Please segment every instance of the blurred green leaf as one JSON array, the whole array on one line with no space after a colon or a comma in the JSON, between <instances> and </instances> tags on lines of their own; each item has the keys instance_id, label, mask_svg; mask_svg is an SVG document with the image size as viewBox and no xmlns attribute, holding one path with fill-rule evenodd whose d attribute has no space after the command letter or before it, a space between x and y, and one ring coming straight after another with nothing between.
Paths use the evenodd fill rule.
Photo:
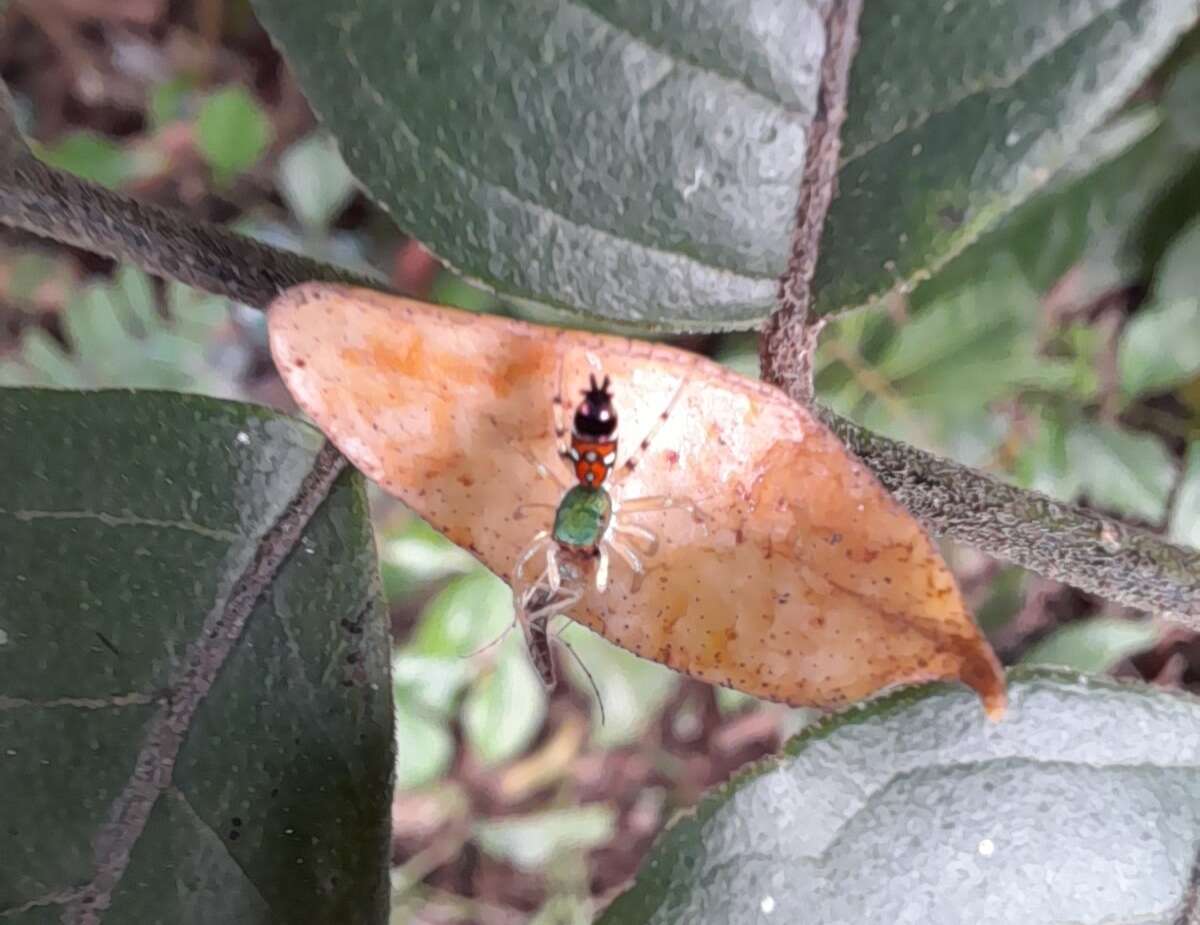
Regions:
<instances>
[{"instance_id":1,"label":"blurred green leaf","mask_svg":"<svg viewBox=\"0 0 1200 925\"><path fill-rule=\"evenodd\" d=\"M1169 536L1175 542L1187 544L1195 548L1200 548L1200 441L1194 441L1188 446L1184 463L1184 473L1174 500L1174 504L1170 519Z\"/></svg>"},{"instance_id":2,"label":"blurred green leaf","mask_svg":"<svg viewBox=\"0 0 1200 925\"><path fill-rule=\"evenodd\" d=\"M147 107L147 116L152 128L159 129L172 122L184 118L187 114L186 108L190 97L196 91L195 82L188 76L176 76L153 87Z\"/></svg>"},{"instance_id":3,"label":"blurred green leaf","mask_svg":"<svg viewBox=\"0 0 1200 925\"><path fill-rule=\"evenodd\" d=\"M608 805L591 804L579 807L478 822L473 834L483 850L490 855L527 871L541 871L557 856L566 852L582 852L610 841L616 829L616 811Z\"/></svg>"},{"instance_id":4,"label":"blurred green leaf","mask_svg":"<svg viewBox=\"0 0 1200 925\"><path fill-rule=\"evenodd\" d=\"M237 86L230 86L214 93L205 100L198 111L196 125L198 149L220 184L228 184L234 177L254 166L265 151L271 139L272 129L267 113L245 89Z\"/></svg>"},{"instance_id":5,"label":"blurred green leaf","mask_svg":"<svg viewBox=\"0 0 1200 925\"><path fill-rule=\"evenodd\" d=\"M471 751L484 766L491 766L505 762L522 752L541 728L546 714L546 693L540 679L532 667L519 634L513 632L501 645L492 670L483 672L479 679L470 689L463 704L462 717L463 732Z\"/></svg>"},{"instance_id":6,"label":"blurred green leaf","mask_svg":"<svg viewBox=\"0 0 1200 925\"><path fill-rule=\"evenodd\" d=\"M1174 73L1163 94L1163 99L1171 126L1180 139L1193 148L1200 148L1200 106L1196 105L1200 97L1200 57L1194 55Z\"/></svg>"},{"instance_id":7,"label":"blurred green leaf","mask_svg":"<svg viewBox=\"0 0 1200 925\"><path fill-rule=\"evenodd\" d=\"M1180 921L1190 902L1200 822L1200 701L1188 695L1043 671L1020 671L1011 677L1009 714L998 724L984 719L973 693L941 684L893 695L821 722L788 744L782 755L753 767L709 795L659 837L631 890L615 900L598 920L601 925L666 925L679 922L761 923L766 922L943 923L984 922L995 925Z\"/></svg>"},{"instance_id":8,"label":"blurred green leaf","mask_svg":"<svg viewBox=\"0 0 1200 925\"><path fill-rule=\"evenodd\" d=\"M248 356L234 343L223 354L215 345L229 321L227 301L172 282L167 285L167 316L159 312L158 300L148 276L133 267L123 267L110 282L93 284L74 293L61 315L67 350L38 327L24 332L16 358L0 360L0 385L31 385L67 388L121 387L195 391L220 396L235 396L239 391L238 380Z\"/></svg>"},{"instance_id":9,"label":"blurred green leaf","mask_svg":"<svg viewBox=\"0 0 1200 925\"><path fill-rule=\"evenodd\" d=\"M474 678L476 671L468 659L460 657L441 657L420 655L403 650L393 657L393 683L397 705L409 704L431 718L447 719L452 716L461 692Z\"/></svg>"},{"instance_id":10,"label":"blurred green leaf","mask_svg":"<svg viewBox=\"0 0 1200 925\"><path fill-rule=\"evenodd\" d=\"M113 141L89 131L77 131L71 133L52 145L30 144L38 157L51 166L64 170L89 181L114 189L120 188L134 176L136 171L133 157L122 147Z\"/></svg>"},{"instance_id":11,"label":"blurred green leaf","mask_svg":"<svg viewBox=\"0 0 1200 925\"><path fill-rule=\"evenodd\" d=\"M405 651L413 654L462 659L498 637L510 627L513 617L512 592L501 580L482 568L454 579L430 604Z\"/></svg>"},{"instance_id":12,"label":"blurred green leaf","mask_svg":"<svg viewBox=\"0 0 1200 925\"><path fill-rule=\"evenodd\" d=\"M256 8L358 177L399 223L465 276L484 281L503 296L652 329L725 329L758 325L775 306L776 278L786 267L826 37L823 4L814 0L758 0L716 13L701 2L583 5L544 0L537 5L469 3L444 16L411 2L399 18L391 0L363 0L350 16L317 0L256 0ZM1038 0L1014 0L962 6L946 18L941 0L880 0L865 8L848 109L844 161L817 272L820 313L856 307L928 274L1046 182L1087 134L1119 105L1196 16L1191 0L1065 0L1049 8Z\"/></svg>"},{"instance_id":13,"label":"blurred green leaf","mask_svg":"<svg viewBox=\"0 0 1200 925\"><path fill-rule=\"evenodd\" d=\"M446 305L476 312L486 312L493 311L499 307L499 301L494 294L469 282L451 271L445 271L438 274L431 289L429 298L436 304Z\"/></svg>"},{"instance_id":14,"label":"blurred green leaf","mask_svg":"<svg viewBox=\"0 0 1200 925\"><path fill-rule=\"evenodd\" d=\"M577 688L591 699L592 741L597 747L613 748L634 741L646 730L647 724L657 718L659 711L676 688L680 675L661 664L643 659L610 643L580 624L570 623L562 634L562 640L573 648L577 659L559 646L555 647L560 670L565 666ZM596 701L597 691L592 688L593 680L603 705L603 723L600 706ZM591 681L584 673L581 663L591 675Z\"/></svg>"},{"instance_id":15,"label":"blurred green leaf","mask_svg":"<svg viewBox=\"0 0 1200 925\"><path fill-rule=\"evenodd\" d=\"M1056 630L1048 637L1032 646L1021 659L1022 664L1058 666L1092 674L1107 672L1122 660L1153 647L1161 636L1161 627L1151 619L1138 621L1106 617L1098 617L1071 623Z\"/></svg>"},{"instance_id":16,"label":"blurred green leaf","mask_svg":"<svg viewBox=\"0 0 1200 925\"><path fill-rule=\"evenodd\" d=\"M380 558L385 597L390 602L398 601L418 588L440 579L478 569L478 561L466 551L454 545L418 517L412 516L400 530L380 538Z\"/></svg>"},{"instance_id":17,"label":"blurred green leaf","mask_svg":"<svg viewBox=\"0 0 1200 925\"><path fill-rule=\"evenodd\" d=\"M313 133L288 148L281 157L277 175L277 182L284 201L303 226L311 232L320 232L325 230L350 201L356 190L354 180L331 139L321 133Z\"/></svg>"},{"instance_id":18,"label":"blurred green leaf","mask_svg":"<svg viewBox=\"0 0 1200 925\"><path fill-rule=\"evenodd\" d=\"M1122 516L1134 517L1156 524L1164 520L1167 502L1176 474L1175 463L1170 453L1158 438L1123 430L1107 424L1095 422L1076 425L1067 435L1067 456L1081 490L1093 505L1110 510Z\"/></svg>"},{"instance_id":19,"label":"blurred green leaf","mask_svg":"<svg viewBox=\"0 0 1200 925\"><path fill-rule=\"evenodd\" d=\"M350 469L336 480L260 595L247 597L239 579L248 572L271 576L271 559L287 551L272 531L302 491L324 439L310 426L263 408L176 394L0 389L0 551L0 809L5 841L0 907L11 922L60 921L80 887L91 883L101 865L116 873L107 922L385 922L393 739L388 679L387 626L378 598L375 558L363 479ZM110 840L128 838L127 858ZM109 828L132 805L123 828Z\"/></svg>"},{"instance_id":20,"label":"blurred green leaf","mask_svg":"<svg viewBox=\"0 0 1200 925\"><path fill-rule=\"evenodd\" d=\"M397 699L395 719L396 755L394 784L397 790L415 789L440 779L449 768L454 755L454 740L445 723L436 718L422 714L419 707L406 700Z\"/></svg>"},{"instance_id":21,"label":"blurred green leaf","mask_svg":"<svg viewBox=\"0 0 1200 925\"><path fill-rule=\"evenodd\" d=\"M1118 350L1118 363L1122 392L1129 398L1152 393L1163 392L1191 379L1200 371L1200 289L1194 298L1178 301L1156 302L1142 308L1129 320L1121 334Z\"/></svg>"},{"instance_id":22,"label":"blurred green leaf","mask_svg":"<svg viewBox=\"0 0 1200 925\"><path fill-rule=\"evenodd\" d=\"M1172 301L1196 300L1200 297L1200 216L1196 216L1173 240L1164 255L1155 280L1154 292L1161 300Z\"/></svg>"}]
</instances>

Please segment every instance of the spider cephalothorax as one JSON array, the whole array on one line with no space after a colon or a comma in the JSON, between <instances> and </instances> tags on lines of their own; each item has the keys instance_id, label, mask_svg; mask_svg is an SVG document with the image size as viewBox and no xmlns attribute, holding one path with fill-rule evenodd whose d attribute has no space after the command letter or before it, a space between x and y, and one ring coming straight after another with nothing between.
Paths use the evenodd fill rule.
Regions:
<instances>
[{"instance_id":1,"label":"spider cephalothorax","mask_svg":"<svg viewBox=\"0 0 1200 925\"><path fill-rule=\"evenodd\" d=\"M572 462L576 478L581 486L598 487L604 483L616 461L617 445L617 417L609 390L610 380L606 375L600 385L592 374L589 388L583 391L583 399L575 410L570 446L567 453Z\"/></svg>"}]
</instances>

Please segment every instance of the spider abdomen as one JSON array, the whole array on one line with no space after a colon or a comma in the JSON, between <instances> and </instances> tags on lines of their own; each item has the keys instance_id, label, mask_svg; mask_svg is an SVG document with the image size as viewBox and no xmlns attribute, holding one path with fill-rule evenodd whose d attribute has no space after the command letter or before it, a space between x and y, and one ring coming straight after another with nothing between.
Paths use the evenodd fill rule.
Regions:
<instances>
[{"instance_id":1,"label":"spider abdomen","mask_svg":"<svg viewBox=\"0 0 1200 925\"><path fill-rule=\"evenodd\" d=\"M556 511L552 535L555 541L563 546L583 550L596 548L604 536L612 516L612 502L608 492L601 488L580 484L569 489L562 498Z\"/></svg>"}]
</instances>

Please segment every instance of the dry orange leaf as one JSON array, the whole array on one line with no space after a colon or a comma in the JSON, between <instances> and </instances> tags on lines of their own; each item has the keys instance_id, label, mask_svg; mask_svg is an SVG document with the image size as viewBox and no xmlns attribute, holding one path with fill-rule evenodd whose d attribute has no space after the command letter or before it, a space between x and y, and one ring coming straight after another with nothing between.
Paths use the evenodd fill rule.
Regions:
<instances>
[{"instance_id":1,"label":"dry orange leaf","mask_svg":"<svg viewBox=\"0 0 1200 925\"><path fill-rule=\"evenodd\" d=\"M549 528L562 491L537 465L574 480L558 459L552 407L561 375L569 414L592 373L611 376L621 442L617 467L646 436L679 391L677 401L634 470L606 485L616 499L666 495L696 503L703 517L677 509L628 515L661 539L642 576L616 556L603 593L592 582L568 615L623 647L707 681L789 704L831 706L862 698L888 685L957 678L977 690L990 716L1002 716L1006 695L1000 666L966 609L949 569L922 528L812 414L777 390L682 350L616 337L560 330L449 309L344 286L307 284L286 292L269 307L270 342L275 361L293 397L359 469L506 580L537 532ZM522 503L547 505L521 514Z\"/></svg>"}]
</instances>

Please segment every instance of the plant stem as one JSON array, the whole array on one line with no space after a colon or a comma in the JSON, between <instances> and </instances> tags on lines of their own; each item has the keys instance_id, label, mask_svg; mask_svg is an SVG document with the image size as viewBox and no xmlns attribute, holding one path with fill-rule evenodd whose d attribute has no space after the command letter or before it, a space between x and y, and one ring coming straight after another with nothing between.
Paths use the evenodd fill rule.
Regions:
<instances>
[{"instance_id":1,"label":"plant stem","mask_svg":"<svg viewBox=\"0 0 1200 925\"><path fill-rule=\"evenodd\" d=\"M876 434L819 407L816 411L847 447L864 461L902 504L937 534L955 539L1040 574L1131 607L1153 611L1200 631L1200 551L1174 545L1155 535L1092 512L999 481L970 468Z\"/></svg>"},{"instance_id":2,"label":"plant stem","mask_svg":"<svg viewBox=\"0 0 1200 925\"><path fill-rule=\"evenodd\" d=\"M834 0L826 17L826 49L823 61L817 113L810 128L789 263L779 281L777 309L765 324L760 342L760 359L763 377L803 404L812 404L813 355L822 322L810 322L811 284L816 266L824 223L835 191L841 151L840 131L845 120L850 68L856 48L862 0Z\"/></svg>"},{"instance_id":3,"label":"plant stem","mask_svg":"<svg viewBox=\"0 0 1200 925\"><path fill-rule=\"evenodd\" d=\"M339 282L381 289L385 284L349 271L268 246L223 227L116 193L44 164L34 156L17 131L8 90L0 85L0 221L7 225L118 260L132 262L148 272L262 309L286 288L307 281Z\"/></svg>"}]
</instances>

